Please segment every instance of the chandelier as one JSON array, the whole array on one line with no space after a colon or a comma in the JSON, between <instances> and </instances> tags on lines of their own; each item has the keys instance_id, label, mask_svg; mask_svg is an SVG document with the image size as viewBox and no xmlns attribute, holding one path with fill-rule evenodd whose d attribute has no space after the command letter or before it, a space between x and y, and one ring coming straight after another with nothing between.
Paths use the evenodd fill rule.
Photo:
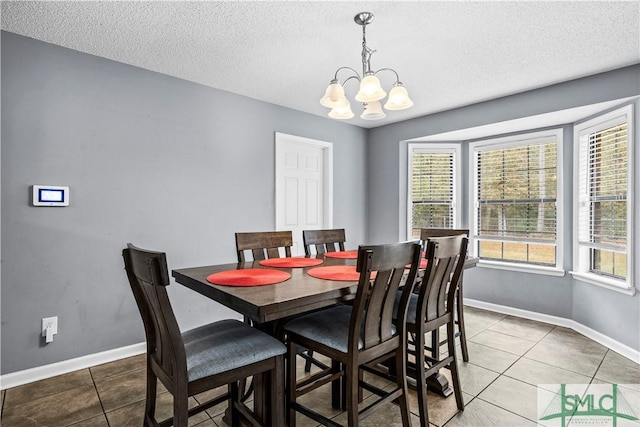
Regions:
<instances>
[{"instance_id":1,"label":"chandelier","mask_svg":"<svg viewBox=\"0 0 640 427\"><path fill-rule=\"evenodd\" d=\"M389 93L389 97L383 108L390 111L403 110L411 107L413 103L409 97L407 91L399 79L397 72L390 68L383 68L375 72L371 70L370 62L372 54L376 52L368 47L366 43L366 26L373 21L374 15L369 12L360 12L354 18L355 23L362 26L362 78L354 68L346 67L341 67L337 69L333 78L327 88L324 97L320 100L320 104L332 110L328 114L331 118L343 120L353 118L354 114L344 91L344 85L348 80L356 79L361 83L355 99L363 104L364 110L360 118L367 120L377 120L386 117L380 101L388 95L382 88L379 80L375 75L383 71L389 71L395 74L396 81ZM340 83L338 79L338 73L343 70L348 70L353 74Z\"/></svg>"}]
</instances>

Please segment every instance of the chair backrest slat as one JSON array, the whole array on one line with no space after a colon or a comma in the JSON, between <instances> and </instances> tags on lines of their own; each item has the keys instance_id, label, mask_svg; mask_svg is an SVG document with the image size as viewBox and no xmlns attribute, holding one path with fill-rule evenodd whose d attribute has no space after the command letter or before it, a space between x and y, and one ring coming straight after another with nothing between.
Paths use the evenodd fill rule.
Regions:
<instances>
[{"instance_id":1,"label":"chair backrest slat","mask_svg":"<svg viewBox=\"0 0 640 427\"><path fill-rule=\"evenodd\" d=\"M462 273L467 251L468 239L461 234L456 236L444 237L434 237L426 240L427 246L426 253L427 265L419 291L417 315L425 321L429 321L453 313L454 307L455 289Z\"/></svg>"},{"instance_id":2,"label":"chair backrest slat","mask_svg":"<svg viewBox=\"0 0 640 427\"><path fill-rule=\"evenodd\" d=\"M469 229L456 229L434 228L422 228L420 234L420 240L425 241L431 237L446 237L451 236L462 235L468 237L469 233Z\"/></svg>"},{"instance_id":3,"label":"chair backrest slat","mask_svg":"<svg viewBox=\"0 0 640 427\"><path fill-rule=\"evenodd\" d=\"M422 242L423 248L426 252L426 243L429 238L440 237L458 236L462 236L469 237L469 229L457 229L435 228L421 228L420 239ZM462 279L464 273L464 269L459 278L458 285L459 285Z\"/></svg>"},{"instance_id":4,"label":"chair backrest slat","mask_svg":"<svg viewBox=\"0 0 640 427\"><path fill-rule=\"evenodd\" d=\"M399 331L394 328L393 320L395 295L398 289L403 285L406 296L403 300L405 305L399 309L398 315L403 323L406 314L406 303L411 292L415 281L420 254L420 247L417 243L408 242L387 245L369 246L360 246L358 253L357 269L360 273L360 277L351 319L350 332L350 348L356 349L361 339L365 349L367 349L383 343L398 335ZM412 265L407 275L406 268L407 264ZM371 278L374 272L376 277Z\"/></svg>"},{"instance_id":5,"label":"chair backrest slat","mask_svg":"<svg viewBox=\"0 0 640 427\"><path fill-rule=\"evenodd\" d=\"M251 251L253 260L261 260L280 257L280 248L283 249L285 257L291 257L291 248L293 244L293 237L291 231L275 231L271 232L257 232L235 233L236 243L236 249L238 262L243 262L247 261L245 257L245 251Z\"/></svg>"},{"instance_id":6,"label":"chair backrest slat","mask_svg":"<svg viewBox=\"0 0 640 427\"><path fill-rule=\"evenodd\" d=\"M312 255L311 251L311 247L315 248L317 254L323 254L328 252L343 251L345 250L345 229L328 229L326 230L303 230L303 240L306 256Z\"/></svg>"},{"instance_id":7,"label":"chair backrest slat","mask_svg":"<svg viewBox=\"0 0 640 427\"><path fill-rule=\"evenodd\" d=\"M155 360L157 364L169 378L180 375L186 376L186 356L184 350L184 346L178 324L172 309L166 288L169 284L169 278L165 253L143 250L129 244L123 252L126 273L142 318L147 342L147 355ZM178 365L185 368L177 369Z\"/></svg>"}]
</instances>

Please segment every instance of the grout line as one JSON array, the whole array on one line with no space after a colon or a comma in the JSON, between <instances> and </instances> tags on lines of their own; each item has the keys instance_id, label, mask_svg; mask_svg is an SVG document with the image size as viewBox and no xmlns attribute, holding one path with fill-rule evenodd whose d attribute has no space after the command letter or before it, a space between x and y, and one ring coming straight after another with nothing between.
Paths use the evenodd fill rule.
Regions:
<instances>
[{"instance_id":1,"label":"grout line","mask_svg":"<svg viewBox=\"0 0 640 427\"><path fill-rule=\"evenodd\" d=\"M108 417L107 417L105 409L103 405L101 397L96 385L95 380L91 371L91 369L89 369L89 371L92 381L94 388L100 404L102 411L104 417L108 427L110 427L110 423Z\"/></svg>"},{"instance_id":2,"label":"grout line","mask_svg":"<svg viewBox=\"0 0 640 427\"><path fill-rule=\"evenodd\" d=\"M600 369L602 365L603 364L607 354L612 350L608 349L607 350L603 356L594 373L590 383L591 384L596 377L597 373Z\"/></svg>"},{"instance_id":3,"label":"grout line","mask_svg":"<svg viewBox=\"0 0 640 427\"><path fill-rule=\"evenodd\" d=\"M488 401L478 397L478 399L486 403L501 409L525 420L533 422L537 425L539 424L536 420L532 420L524 416L513 411Z\"/></svg>"},{"instance_id":4,"label":"grout line","mask_svg":"<svg viewBox=\"0 0 640 427\"><path fill-rule=\"evenodd\" d=\"M473 363L470 359L469 363L498 374L498 376L493 380L476 395L472 395L471 399L465 406L465 407L473 401L473 400L478 399L484 402L504 410L524 419L531 421L528 418L495 404L480 398L480 394L481 394L501 377L512 378L505 374L508 369L509 369L524 357L531 349L530 349L521 355L516 355L517 359L501 372L496 372L489 369ZM485 328L482 332L489 330L490 331L498 333L503 333L499 331L495 331L490 328L508 317L507 316L488 327ZM473 342L475 344L496 350L504 351L484 344ZM457 412L442 425L444 427L454 418L456 417L459 412ZM537 344L555 328L555 326L541 338L534 342ZM507 337L521 338L510 334L504 333ZM523 381L522 380L523 384L529 384ZM514 378L512 380L521 381Z\"/></svg>"}]
</instances>

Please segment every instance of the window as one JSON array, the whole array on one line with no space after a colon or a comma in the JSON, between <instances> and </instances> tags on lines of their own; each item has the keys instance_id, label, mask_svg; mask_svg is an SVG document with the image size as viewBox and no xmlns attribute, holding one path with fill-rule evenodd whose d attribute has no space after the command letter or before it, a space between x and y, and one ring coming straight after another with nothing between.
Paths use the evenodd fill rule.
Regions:
<instances>
[{"instance_id":1,"label":"window","mask_svg":"<svg viewBox=\"0 0 640 427\"><path fill-rule=\"evenodd\" d=\"M633 288L631 277L632 257L632 189L633 185L632 150L632 106L628 106L575 126L574 131L575 150L574 179L574 277L600 285L617 287L629 290Z\"/></svg>"},{"instance_id":2,"label":"window","mask_svg":"<svg viewBox=\"0 0 640 427\"><path fill-rule=\"evenodd\" d=\"M470 179L470 193L472 198L470 220L473 242L472 249L484 265L492 265L499 268L562 274L562 253L559 239L561 226L561 179L560 172L562 140L562 130L552 130L470 143L470 153L473 167Z\"/></svg>"},{"instance_id":3,"label":"window","mask_svg":"<svg viewBox=\"0 0 640 427\"><path fill-rule=\"evenodd\" d=\"M408 188L408 235L410 239L419 239L421 228L453 228L459 224L458 208L460 161L460 145L425 143L423 144L410 144L408 148L409 158L408 169L409 173Z\"/></svg>"}]
</instances>

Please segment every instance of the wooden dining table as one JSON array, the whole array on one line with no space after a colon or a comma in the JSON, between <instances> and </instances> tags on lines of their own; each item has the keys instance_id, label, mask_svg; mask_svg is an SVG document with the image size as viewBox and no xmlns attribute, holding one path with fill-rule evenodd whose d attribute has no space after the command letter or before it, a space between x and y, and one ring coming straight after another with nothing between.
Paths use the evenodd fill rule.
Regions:
<instances>
[{"instance_id":1,"label":"wooden dining table","mask_svg":"<svg viewBox=\"0 0 640 427\"><path fill-rule=\"evenodd\" d=\"M259 261L224 264L172 270L172 275L177 282L241 314L257 327L270 333L276 321L308 312L354 298L357 287L357 281L338 281L315 278L307 274L308 270L317 267L355 265L356 259L339 259L319 256L324 259L322 264L304 268L276 268L291 274L291 278L283 282L271 285L255 286L232 286L214 285L206 280L210 274L226 271L246 269L273 269L260 265Z\"/></svg>"},{"instance_id":2,"label":"wooden dining table","mask_svg":"<svg viewBox=\"0 0 640 427\"><path fill-rule=\"evenodd\" d=\"M357 288L357 281L326 280L310 276L307 271L316 267L356 265L356 259L331 258L318 255L324 261L321 265L302 268L277 268L292 275L288 280L271 285L255 286L227 286L211 284L206 278L212 274L232 270L273 268L260 265L259 261L204 266L178 269L172 270L172 275L178 283L235 311L252 321L253 326L282 339L282 322L292 316L306 313L342 302L354 299ZM447 380L441 373L438 378L434 378L432 382L436 392L447 396L451 393ZM465 269L477 265L477 258L468 258L465 263ZM254 400L259 401L260 388L256 383Z\"/></svg>"}]
</instances>

